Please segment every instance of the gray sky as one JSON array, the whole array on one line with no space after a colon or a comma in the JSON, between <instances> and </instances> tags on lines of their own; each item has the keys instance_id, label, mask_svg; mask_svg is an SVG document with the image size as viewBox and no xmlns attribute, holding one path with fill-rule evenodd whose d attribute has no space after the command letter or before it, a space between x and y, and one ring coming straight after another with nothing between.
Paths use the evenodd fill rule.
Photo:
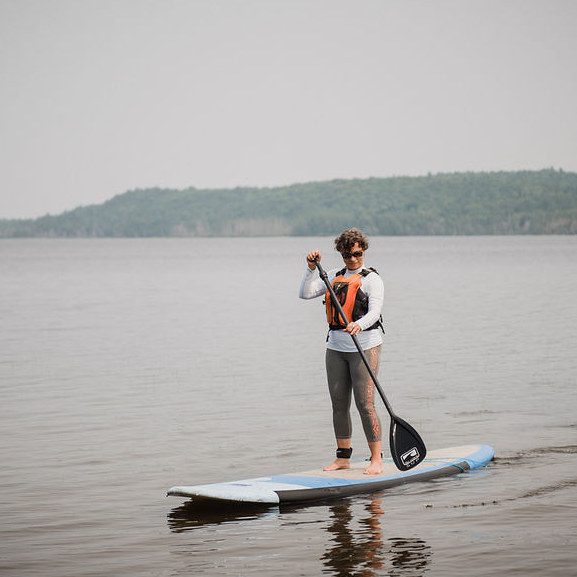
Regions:
<instances>
[{"instance_id":1,"label":"gray sky","mask_svg":"<svg viewBox=\"0 0 577 577\"><path fill-rule=\"evenodd\" d=\"M31 217L101 202L132 188L271 186L316 180L461 171L533 169L555 167L577 172L577 1L569 0L0 0L0 218Z\"/></svg>"}]
</instances>

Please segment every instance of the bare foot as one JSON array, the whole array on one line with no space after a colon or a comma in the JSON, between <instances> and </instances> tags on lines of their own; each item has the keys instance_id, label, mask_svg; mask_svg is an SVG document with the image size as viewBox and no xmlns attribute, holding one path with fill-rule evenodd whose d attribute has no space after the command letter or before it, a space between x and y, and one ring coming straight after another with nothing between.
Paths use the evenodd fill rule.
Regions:
<instances>
[{"instance_id":1,"label":"bare foot","mask_svg":"<svg viewBox=\"0 0 577 577\"><path fill-rule=\"evenodd\" d=\"M364 470L364 474L369 475L378 475L383 473L383 465L381 460L377 460L379 461L371 461L370 465Z\"/></svg>"},{"instance_id":2,"label":"bare foot","mask_svg":"<svg viewBox=\"0 0 577 577\"><path fill-rule=\"evenodd\" d=\"M323 468L323 471L331 471L345 469L349 469L350 467L350 460L348 459L341 459L337 458L333 463Z\"/></svg>"}]
</instances>

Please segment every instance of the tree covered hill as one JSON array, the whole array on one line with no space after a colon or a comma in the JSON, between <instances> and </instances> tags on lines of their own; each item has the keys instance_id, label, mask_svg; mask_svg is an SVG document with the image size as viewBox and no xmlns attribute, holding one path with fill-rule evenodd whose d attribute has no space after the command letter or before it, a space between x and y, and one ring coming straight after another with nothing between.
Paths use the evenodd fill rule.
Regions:
<instances>
[{"instance_id":1,"label":"tree covered hill","mask_svg":"<svg viewBox=\"0 0 577 577\"><path fill-rule=\"evenodd\" d=\"M192 188L183 190L157 189L133 190L117 196L102 204L77 208L59 215L51 215L29 220L0 220L0 237L111 237L332 235L347 227L356 226L371 235L474 235L513 234L577 234L577 174L550 169L539 171L440 174L418 177L398 177L327 181L272 188L246 188L203 190Z\"/></svg>"}]
</instances>

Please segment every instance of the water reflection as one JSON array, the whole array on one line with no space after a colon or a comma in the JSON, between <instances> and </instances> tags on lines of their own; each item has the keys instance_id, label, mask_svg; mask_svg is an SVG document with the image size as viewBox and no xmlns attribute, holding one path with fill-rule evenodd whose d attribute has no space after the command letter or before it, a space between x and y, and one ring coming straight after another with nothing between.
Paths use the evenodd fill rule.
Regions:
<instances>
[{"instance_id":1,"label":"water reflection","mask_svg":"<svg viewBox=\"0 0 577 577\"><path fill-rule=\"evenodd\" d=\"M380 575L411 577L421 577L430 563L432 553L431 549L422 539L411 537L384 537L381 521L385 513L379 497L374 497L364 506L364 515L360 516L353 512L351 502L346 500L329 506L331 521L326 529L333 535L332 543L320 560L326 567L325 571L337 577L357 576L362 577L370 577Z\"/></svg>"},{"instance_id":2,"label":"water reflection","mask_svg":"<svg viewBox=\"0 0 577 577\"><path fill-rule=\"evenodd\" d=\"M216 525L253 520L259 518L278 515L278 508L272 508L268 506L241 503L235 504L226 503L220 504L208 501L203 502L190 500L170 511L167 516L168 525L172 532L178 533L208 525Z\"/></svg>"},{"instance_id":3,"label":"water reflection","mask_svg":"<svg viewBox=\"0 0 577 577\"><path fill-rule=\"evenodd\" d=\"M213 502L189 501L171 510L167 519L170 530L179 533L205 526L230 524L241 525L246 522L266 518L277 519L282 526L294 525L296 519L314 511L315 523L320 523L317 527L324 527L329 536L324 553L320 557L323 573L337 577L375 577L379 576L400 577L422 577L431 563L432 549L424 540L414 537L387 536L386 529L391 530L384 523L385 510L382 505L382 496L375 496L362 501L352 499L314 504L284 505L280 507L261 506L252 504L217 504ZM276 538L273 531L270 538Z\"/></svg>"}]
</instances>

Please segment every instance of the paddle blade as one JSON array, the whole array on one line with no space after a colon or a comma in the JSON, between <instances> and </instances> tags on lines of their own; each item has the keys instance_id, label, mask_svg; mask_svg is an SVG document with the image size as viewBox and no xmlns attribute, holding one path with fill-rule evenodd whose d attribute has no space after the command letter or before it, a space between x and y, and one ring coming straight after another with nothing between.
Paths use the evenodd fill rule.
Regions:
<instances>
[{"instance_id":1,"label":"paddle blade","mask_svg":"<svg viewBox=\"0 0 577 577\"><path fill-rule=\"evenodd\" d=\"M390 446L391 454L395 464L399 470L404 471L411 469L420 463L426 457L426 448L424 442L414 428L401 418L395 416L391 418L390 435Z\"/></svg>"}]
</instances>

